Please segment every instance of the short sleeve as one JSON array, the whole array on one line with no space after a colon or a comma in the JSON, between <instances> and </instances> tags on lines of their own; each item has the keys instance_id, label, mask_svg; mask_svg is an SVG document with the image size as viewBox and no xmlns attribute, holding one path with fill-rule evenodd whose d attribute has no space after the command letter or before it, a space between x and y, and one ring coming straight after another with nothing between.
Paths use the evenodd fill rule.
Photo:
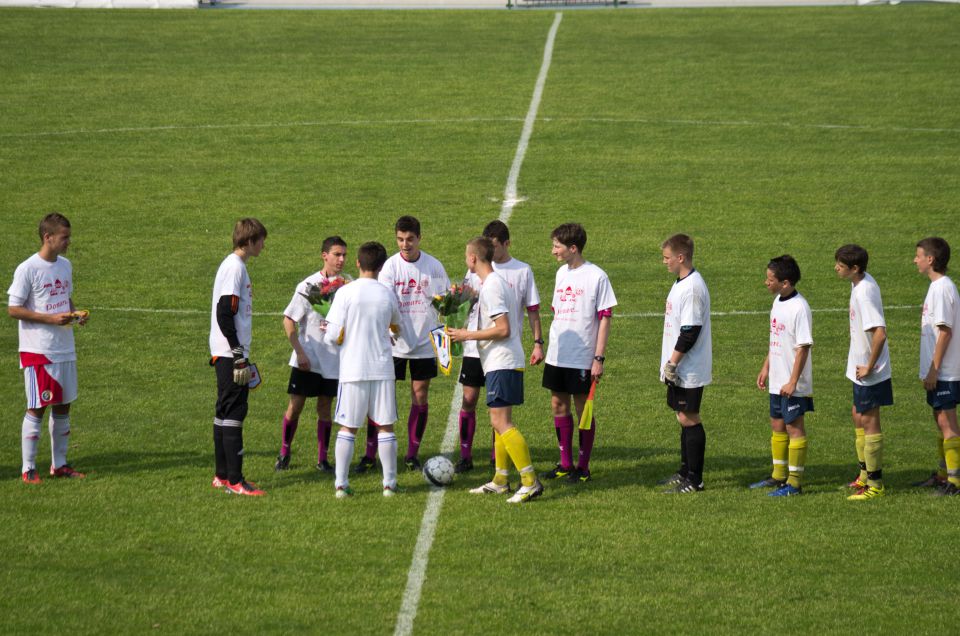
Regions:
<instances>
[{"instance_id":1,"label":"short sleeve","mask_svg":"<svg viewBox=\"0 0 960 636\"><path fill-rule=\"evenodd\" d=\"M9 306L21 306L25 305L32 291L32 286L27 274L25 264L21 264L15 271L13 280L11 285L7 292L9 297Z\"/></svg>"},{"instance_id":2,"label":"short sleeve","mask_svg":"<svg viewBox=\"0 0 960 636\"><path fill-rule=\"evenodd\" d=\"M689 289L681 298L679 316L681 326L703 326L705 323L705 303L701 293L696 289Z\"/></svg>"},{"instance_id":3,"label":"short sleeve","mask_svg":"<svg viewBox=\"0 0 960 636\"><path fill-rule=\"evenodd\" d=\"M526 286L524 300L524 307L529 308L539 306L540 302L539 294L535 282L534 275L531 268L527 267Z\"/></svg>"},{"instance_id":4,"label":"short sleeve","mask_svg":"<svg viewBox=\"0 0 960 636\"><path fill-rule=\"evenodd\" d=\"M812 331L812 314L809 306L804 303L803 307L796 313L795 320L795 343L796 347L808 346L813 344Z\"/></svg>"},{"instance_id":5,"label":"short sleeve","mask_svg":"<svg viewBox=\"0 0 960 636\"><path fill-rule=\"evenodd\" d=\"M618 304L608 277L604 273L598 281L597 297L597 301L596 311L603 311L612 308Z\"/></svg>"}]
</instances>

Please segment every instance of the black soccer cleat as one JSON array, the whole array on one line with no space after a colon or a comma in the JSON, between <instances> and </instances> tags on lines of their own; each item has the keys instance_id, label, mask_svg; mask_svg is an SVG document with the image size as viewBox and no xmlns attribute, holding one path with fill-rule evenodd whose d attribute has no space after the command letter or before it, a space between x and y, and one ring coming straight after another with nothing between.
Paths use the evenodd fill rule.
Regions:
<instances>
[{"instance_id":1,"label":"black soccer cleat","mask_svg":"<svg viewBox=\"0 0 960 636\"><path fill-rule=\"evenodd\" d=\"M557 463L553 469L542 474L541 477L545 479L557 479L568 478L574 471L574 467L565 467Z\"/></svg>"},{"instance_id":2,"label":"black soccer cleat","mask_svg":"<svg viewBox=\"0 0 960 636\"><path fill-rule=\"evenodd\" d=\"M419 471L422 467L418 457L415 456L410 458L406 458L404 463L407 469L411 471Z\"/></svg>"},{"instance_id":3,"label":"black soccer cleat","mask_svg":"<svg viewBox=\"0 0 960 636\"><path fill-rule=\"evenodd\" d=\"M459 474L464 473L473 470L474 466L473 462L471 458L462 458L454 465L454 473Z\"/></svg>"},{"instance_id":4,"label":"black soccer cleat","mask_svg":"<svg viewBox=\"0 0 960 636\"><path fill-rule=\"evenodd\" d=\"M680 483L680 482L687 476L679 471L669 476L656 481L658 486L674 486Z\"/></svg>"},{"instance_id":5,"label":"black soccer cleat","mask_svg":"<svg viewBox=\"0 0 960 636\"><path fill-rule=\"evenodd\" d=\"M686 477L682 477L681 481L668 488L663 491L666 494L683 494L700 492L704 490L704 485L702 481L699 483L695 483Z\"/></svg>"},{"instance_id":6,"label":"black soccer cleat","mask_svg":"<svg viewBox=\"0 0 960 636\"><path fill-rule=\"evenodd\" d=\"M324 473L330 473L334 472L334 468L327 460L323 460L317 464L316 467L317 470Z\"/></svg>"},{"instance_id":7,"label":"black soccer cleat","mask_svg":"<svg viewBox=\"0 0 960 636\"><path fill-rule=\"evenodd\" d=\"M279 455L277 458L274 469L277 471L283 471L288 470L290 461L290 455Z\"/></svg>"},{"instance_id":8,"label":"black soccer cleat","mask_svg":"<svg viewBox=\"0 0 960 636\"><path fill-rule=\"evenodd\" d=\"M376 460L363 456L360 460L356 466L355 465L354 472L357 474L362 474L367 472L376 465Z\"/></svg>"}]
</instances>

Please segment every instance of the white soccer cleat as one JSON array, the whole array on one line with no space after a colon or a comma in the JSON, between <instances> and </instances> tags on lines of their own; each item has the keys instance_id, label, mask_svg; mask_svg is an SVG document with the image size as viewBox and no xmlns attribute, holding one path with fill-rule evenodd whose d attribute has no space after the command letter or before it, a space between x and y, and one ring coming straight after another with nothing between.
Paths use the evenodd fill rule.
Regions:
<instances>
[{"instance_id":1,"label":"white soccer cleat","mask_svg":"<svg viewBox=\"0 0 960 636\"><path fill-rule=\"evenodd\" d=\"M544 487L538 479L531 487L523 486L511 497L506 502L516 504L526 503L543 494Z\"/></svg>"},{"instance_id":2,"label":"white soccer cleat","mask_svg":"<svg viewBox=\"0 0 960 636\"><path fill-rule=\"evenodd\" d=\"M499 485L492 481L468 491L472 494L506 494L511 492L509 484Z\"/></svg>"},{"instance_id":3,"label":"white soccer cleat","mask_svg":"<svg viewBox=\"0 0 960 636\"><path fill-rule=\"evenodd\" d=\"M396 486L385 486L383 489L383 497L393 497L397 494L396 490Z\"/></svg>"},{"instance_id":4,"label":"white soccer cleat","mask_svg":"<svg viewBox=\"0 0 960 636\"><path fill-rule=\"evenodd\" d=\"M353 493L352 489L348 486L340 486L336 488L335 495L337 499L342 499L352 497Z\"/></svg>"}]
</instances>

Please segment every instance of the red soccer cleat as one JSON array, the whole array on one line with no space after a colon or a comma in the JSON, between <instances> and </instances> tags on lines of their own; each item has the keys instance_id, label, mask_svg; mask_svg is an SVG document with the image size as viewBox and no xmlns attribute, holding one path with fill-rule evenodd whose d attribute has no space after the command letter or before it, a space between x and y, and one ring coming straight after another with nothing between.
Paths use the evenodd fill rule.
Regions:
<instances>
[{"instance_id":1,"label":"red soccer cleat","mask_svg":"<svg viewBox=\"0 0 960 636\"><path fill-rule=\"evenodd\" d=\"M244 480L243 480L237 484L232 484L228 483L225 488L226 492L239 495L254 496L262 496L266 494L265 491L258 489L255 484L250 483Z\"/></svg>"},{"instance_id":2,"label":"red soccer cleat","mask_svg":"<svg viewBox=\"0 0 960 636\"><path fill-rule=\"evenodd\" d=\"M81 479L85 478L85 474L74 470L68 463L58 468L50 467L50 475L56 478L64 478Z\"/></svg>"},{"instance_id":3,"label":"red soccer cleat","mask_svg":"<svg viewBox=\"0 0 960 636\"><path fill-rule=\"evenodd\" d=\"M218 489L227 487L229 485L229 481L225 478L221 478L215 475L212 481L211 486Z\"/></svg>"},{"instance_id":4,"label":"red soccer cleat","mask_svg":"<svg viewBox=\"0 0 960 636\"><path fill-rule=\"evenodd\" d=\"M22 473L22 481L27 484L38 484L42 482L38 475L36 469L30 469Z\"/></svg>"}]
</instances>

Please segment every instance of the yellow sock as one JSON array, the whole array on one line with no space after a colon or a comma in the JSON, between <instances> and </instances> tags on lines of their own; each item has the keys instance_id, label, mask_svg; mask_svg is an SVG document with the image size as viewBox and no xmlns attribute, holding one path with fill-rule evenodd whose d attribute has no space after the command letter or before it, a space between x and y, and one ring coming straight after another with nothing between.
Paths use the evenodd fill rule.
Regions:
<instances>
[{"instance_id":1,"label":"yellow sock","mask_svg":"<svg viewBox=\"0 0 960 636\"><path fill-rule=\"evenodd\" d=\"M523 486L531 486L535 483L536 479L532 464L529 448L522 434L515 428L511 428L504 433L500 435L500 437L510 458L513 462L520 474L521 482Z\"/></svg>"},{"instance_id":2,"label":"yellow sock","mask_svg":"<svg viewBox=\"0 0 960 636\"><path fill-rule=\"evenodd\" d=\"M789 476L786 482L796 488L800 488L805 465L806 454L807 450L807 442L806 437L800 437L789 440L789 446L788 450L789 460Z\"/></svg>"},{"instance_id":3,"label":"yellow sock","mask_svg":"<svg viewBox=\"0 0 960 636\"><path fill-rule=\"evenodd\" d=\"M864 428L855 428L856 438L855 442L860 471L859 476L859 480L865 483L868 478L868 470L866 466L865 451L865 433Z\"/></svg>"},{"instance_id":4,"label":"yellow sock","mask_svg":"<svg viewBox=\"0 0 960 636\"><path fill-rule=\"evenodd\" d=\"M508 484L509 466L509 457L507 450L499 433L494 432L495 440L494 448L495 450L495 462L496 470L493 482L500 486Z\"/></svg>"},{"instance_id":5,"label":"yellow sock","mask_svg":"<svg viewBox=\"0 0 960 636\"><path fill-rule=\"evenodd\" d=\"M960 437L953 437L943 441L943 447L947 470L948 481L956 486L960 486Z\"/></svg>"},{"instance_id":6,"label":"yellow sock","mask_svg":"<svg viewBox=\"0 0 960 636\"><path fill-rule=\"evenodd\" d=\"M772 473L772 477L780 481L784 481L787 477L788 444L789 438L787 432L773 432L771 436L771 445L773 466Z\"/></svg>"},{"instance_id":7,"label":"yellow sock","mask_svg":"<svg viewBox=\"0 0 960 636\"><path fill-rule=\"evenodd\" d=\"M865 445L864 449L866 470L868 474L867 483L876 488L882 488L882 466L883 434L872 434L870 435L865 435Z\"/></svg>"},{"instance_id":8,"label":"yellow sock","mask_svg":"<svg viewBox=\"0 0 960 636\"><path fill-rule=\"evenodd\" d=\"M947 465L945 457L944 440L942 436L938 441L939 467L937 473L940 478L947 479Z\"/></svg>"}]
</instances>

